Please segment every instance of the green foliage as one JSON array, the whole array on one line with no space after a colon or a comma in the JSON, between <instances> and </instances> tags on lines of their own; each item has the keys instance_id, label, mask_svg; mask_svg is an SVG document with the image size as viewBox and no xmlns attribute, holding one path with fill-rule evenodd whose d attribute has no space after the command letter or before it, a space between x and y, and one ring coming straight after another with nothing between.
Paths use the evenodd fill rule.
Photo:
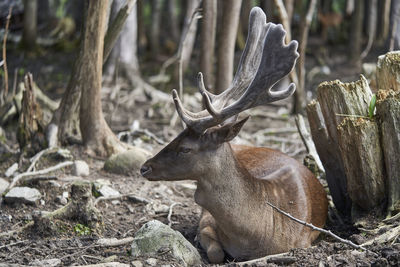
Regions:
<instances>
[{"instance_id":1,"label":"green foliage","mask_svg":"<svg viewBox=\"0 0 400 267\"><path fill-rule=\"evenodd\" d=\"M79 236L81 236L90 235L92 231L91 230L90 228L82 224L79 224L79 223L74 226L74 232Z\"/></svg>"},{"instance_id":2,"label":"green foliage","mask_svg":"<svg viewBox=\"0 0 400 267\"><path fill-rule=\"evenodd\" d=\"M371 120L375 114L376 102L376 96L374 93L373 95L370 102L369 106L368 115L368 116Z\"/></svg>"}]
</instances>

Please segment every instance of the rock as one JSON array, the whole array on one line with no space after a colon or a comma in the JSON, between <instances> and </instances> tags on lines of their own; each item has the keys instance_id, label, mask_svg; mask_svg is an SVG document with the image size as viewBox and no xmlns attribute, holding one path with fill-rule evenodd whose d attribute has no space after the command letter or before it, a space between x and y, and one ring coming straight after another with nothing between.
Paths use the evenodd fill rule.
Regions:
<instances>
[{"instance_id":1,"label":"rock","mask_svg":"<svg viewBox=\"0 0 400 267\"><path fill-rule=\"evenodd\" d=\"M138 172L141 166L151 154L147 151L143 149L136 147L132 147L134 148L115 155L113 155L107 159L104 165L104 170L105 170L111 173L126 175L128 176Z\"/></svg>"},{"instance_id":2,"label":"rock","mask_svg":"<svg viewBox=\"0 0 400 267\"><path fill-rule=\"evenodd\" d=\"M143 267L143 263L141 261L137 260L133 261L132 260L131 265L133 267Z\"/></svg>"},{"instance_id":3,"label":"rock","mask_svg":"<svg viewBox=\"0 0 400 267\"><path fill-rule=\"evenodd\" d=\"M68 202L68 200L62 196L57 196L55 200L56 202L62 205L66 205Z\"/></svg>"},{"instance_id":4,"label":"rock","mask_svg":"<svg viewBox=\"0 0 400 267\"><path fill-rule=\"evenodd\" d=\"M18 163L15 163L9 167L5 172L5 176L8 177L12 176L18 169Z\"/></svg>"},{"instance_id":5,"label":"rock","mask_svg":"<svg viewBox=\"0 0 400 267\"><path fill-rule=\"evenodd\" d=\"M120 196L120 193L116 190L108 186L102 186L98 191L102 196L107 197L115 197Z\"/></svg>"},{"instance_id":6,"label":"rock","mask_svg":"<svg viewBox=\"0 0 400 267\"><path fill-rule=\"evenodd\" d=\"M61 148L50 154L50 158L51 157L56 160L73 160L73 156L69 150L67 149L63 149Z\"/></svg>"},{"instance_id":7,"label":"rock","mask_svg":"<svg viewBox=\"0 0 400 267\"><path fill-rule=\"evenodd\" d=\"M157 257L160 253L164 254L168 253L172 257L178 260L182 265L186 266L201 265L201 258L198 252L189 241L186 240L181 233L172 229L168 226L156 220L152 220L141 227L138 232L136 232L132 246L132 256L137 257Z\"/></svg>"},{"instance_id":8,"label":"rock","mask_svg":"<svg viewBox=\"0 0 400 267\"><path fill-rule=\"evenodd\" d=\"M148 203L145 207L146 213L147 211L150 215L151 214L168 213L169 211L169 206L163 204L159 201L154 200L153 202Z\"/></svg>"},{"instance_id":9,"label":"rock","mask_svg":"<svg viewBox=\"0 0 400 267\"><path fill-rule=\"evenodd\" d=\"M61 260L56 258L53 259L37 260L36 260L30 263L29 265L34 266L43 266L52 267L57 266L61 264Z\"/></svg>"},{"instance_id":10,"label":"rock","mask_svg":"<svg viewBox=\"0 0 400 267\"><path fill-rule=\"evenodd\" d=\"M6 180L2 178L0 178L0 195L8 188L9 184L10 183Z\"/></svg>"},{"instance_id":11,"label":"rock","mask_svg":"<svg viewBox=\"0 0 400 267\"><path fill-rule=\"evenodd\" d=\"M146 263L151 266L156 266L157 264L157 259L153 258L148 258L150 259L145 260L145 264Z\"/></svg>"},{"instance_id":12,"label":"rock","mask_svg":"<svg viewBox=\"0 0 400 267\"><path fill-rule=\"evenodd\" d=\"M76 160L73 165L72 172L74 176L88 176L90 173L88 164L84 161L80 160Z\"/></svg>"},{"instance_id":13,"label":"rock","mask_svg":"<svg viewBox=\"0 0 400 267\"><path fill-rule=\"evenodd\" d=\"M41 194L37 189L26 187L14 187L6 194L4 198L5 202L10 203L19 203L36 204L37 201L41 198Z\"/></svg>"}]
</instances>

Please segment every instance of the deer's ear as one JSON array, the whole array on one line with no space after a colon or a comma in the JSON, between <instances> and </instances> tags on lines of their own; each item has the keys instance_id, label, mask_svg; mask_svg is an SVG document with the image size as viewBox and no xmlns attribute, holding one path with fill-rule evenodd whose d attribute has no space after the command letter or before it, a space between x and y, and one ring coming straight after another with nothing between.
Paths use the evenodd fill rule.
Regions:
<instances>
[{"instance_id":1,"label":"deer's ear","mask_svg":"<svg viewBox=\"0 0 400 267\"><path fill-rule=\"evenodd\" d=\"M247 117L239 121L233 123L229 123L221 127L214 132L212 133L214 141L218 143L222 143L231 141L233 138L237 136L245 122L249 119L248 115Z\"/></svg>"}]
</instances>

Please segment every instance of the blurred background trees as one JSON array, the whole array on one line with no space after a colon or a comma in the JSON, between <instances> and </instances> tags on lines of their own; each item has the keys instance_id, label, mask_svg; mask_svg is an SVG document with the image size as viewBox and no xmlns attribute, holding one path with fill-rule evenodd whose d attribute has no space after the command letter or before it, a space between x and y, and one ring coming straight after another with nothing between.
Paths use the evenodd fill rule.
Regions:
<instances>
[{"instance_id":1,"label":"blurred background trees","mask_svg":"<svg viewBox=\"0 0 400 267\"><path fill-rule=\"evenodd\" d=\"M202 70L207 88L215 93L221 92L229 86L246 40L249 11L254 6L260 6L266 13L268 22L282 23L288 33L288 39L298 40L300 57L290 78L298 88L293 100L292 109L293 113L303 113L306 102L311 98L318 82L340 78L343 82L353 80L367 66L363 63L376 62L376 56L400 47L400 0L297 0L242 0L238 1L220 0L155 0L149 1L137 0L124 19L125 25L113 33L120 34L107 61L108 52L105 46L103 85L115 91L109 97L115 97L122 86L143 94L150 98L165 98L172 88L177 88L183 83L183 91L190 94L196 92L196 73ZM65 110L65 104L71 91L65 88L77 87L76 83L83 79L81 66L88 63L73 63L75 58L82 56L82 45L88 16L84 14L84 0L0 0L0 36L2 41L7 32L7 47L4 41L0 75L1 81L1 99L11 98L26 71L31 71L36 82L52 80L45 86L41 86L54 100L64 96L61 106ZM60 116L60 110L54 116L69 133L60 139L65 141L67 135L80 136L77 121L79 110L75 101ZM109 28L120 10L130 1L110 0L105 10ZM68 68L66 77L45 78L46 70L57 67ZM29 62L39 57L45 57L39 68L32 67ZM55 62L51 54L65 54L61 61ZM7 71L6 51L11 51L13 57L8 58L10 69ZM10 12L9 28L6 29L7 17ZM79 99L82 87L74 93ZM72 120L62 118L66 113ZM180 65L183 73L178 72Z\"/></svg>"}]
</instances>

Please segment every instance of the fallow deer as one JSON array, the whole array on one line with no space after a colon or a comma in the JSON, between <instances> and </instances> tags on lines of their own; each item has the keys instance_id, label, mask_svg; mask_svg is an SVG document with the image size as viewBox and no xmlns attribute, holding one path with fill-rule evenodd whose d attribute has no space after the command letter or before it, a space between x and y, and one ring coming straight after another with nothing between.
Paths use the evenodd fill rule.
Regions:
<instances>
[{"instance_id":1,"label":"fallow deer","mask_svg":"<svg viewBox=\"0 0 400 267\"><path fill-rule=\"evenodd\" d=\"M284 252L297 247L309 247L319 234L273 210L266 202L271 203L299 219L320 227L324 225L327 214L327 201L326 194L322 186L309 170L295 160L278 151L267 148L234 145L229 143L238 133L248 118L237 121L238 114L245 110L289 97L295 90L294 83L284 90L278 91L270 90L274 85L291 71L298 57L296 41L291 41L288 45L284 44L285 32L281 26L266 22L266 16L260 8L253 8L250 14L249 31L246 45L239 64L238 70L230 87L219 95L212 94L205 89L201 73L199 73L199 87L206 109L196 114L184 109L175 89L172 93L177 112L187 127L168 145L141 167L141 174L150 181L164 180L168 181L189 179L198 181L194 199L203 209L199 227L199 239L211 263L222 262L226 253L237 259L250 259L276 253Z\"/></svg>"}]
</instances>

